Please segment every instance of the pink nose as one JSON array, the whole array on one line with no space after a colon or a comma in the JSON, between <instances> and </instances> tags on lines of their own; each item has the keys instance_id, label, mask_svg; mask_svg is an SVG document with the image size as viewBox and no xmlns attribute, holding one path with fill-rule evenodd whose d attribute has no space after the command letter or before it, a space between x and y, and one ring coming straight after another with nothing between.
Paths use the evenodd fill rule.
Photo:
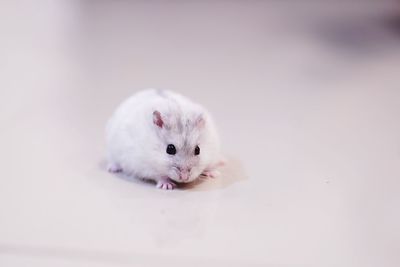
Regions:
<instances>
[{"instance_id":1,"label":"pink nose","mask_svg":"<svg viewBox=\"0 0 400 267\"><path fill-rule=\"evenodd\" d=\"M187 170L182 170L180 173L180 179L184 181L187 181L189 178L189 171Z\"/></svg>"}]
</instances>

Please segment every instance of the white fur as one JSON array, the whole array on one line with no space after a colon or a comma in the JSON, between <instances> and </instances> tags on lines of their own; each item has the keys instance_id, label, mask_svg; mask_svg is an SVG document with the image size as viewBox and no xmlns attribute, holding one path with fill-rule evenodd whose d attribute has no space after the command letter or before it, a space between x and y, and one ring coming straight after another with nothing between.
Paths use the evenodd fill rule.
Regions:
<instances>
[{"instance_id":1,"label":"white fur","mask_svg":"<svg viewBox=\"0 0 400 267\"><path fill-rule=\"evenodd\" d=\"M195 180L203 173L215 169L221 159L217 132L210 114L201 106L178 94L172 92L153 89L147 89L131 96L118 107L107 125L106 132L108 159L110 170L121 170L126 173L141 178L155 180L159 188L172 189L169 184L175 184L171 181L180 182L189 182ZM153 111L160 112L165 123L162 128L153 123ZM182 181L178 167L182 169L190 169L189 179ZM166 153L167 144L174 144L177 150L177 155L170 155ZM194 156L194 149L197 144L200 148L200 155ZM205 124L196 124L200 116Z\"/></svg>"}]
</instances>

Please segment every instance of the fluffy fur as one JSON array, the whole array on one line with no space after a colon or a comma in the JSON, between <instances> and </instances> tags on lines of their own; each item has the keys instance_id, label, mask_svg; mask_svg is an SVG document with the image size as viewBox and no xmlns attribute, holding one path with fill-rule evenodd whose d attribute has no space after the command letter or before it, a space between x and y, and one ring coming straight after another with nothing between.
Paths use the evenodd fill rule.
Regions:
<instances>
[{"instance_id":1,"label":"fluffy fur","mask_svg":"<svg viewBox=\"0 0 400 267\"><path fill-rule=\"evenodd\" d=\"M175 182L182 183L190 182L198 178L201 174L213 176L221 160L218 136L211 116L203 107L178 94L172 92L153 89L148 89L135 94L122 103L117 109L107 125L106 132L109 171L115 172L120 171L141 178L155 180L159 188L170 189L175 188ZM166 153L167 144L173 144L176 148L177 153L173 156ZM194 151L197 144L200 148L200 154L195 156Z\"/></svg>"}]
</instances>

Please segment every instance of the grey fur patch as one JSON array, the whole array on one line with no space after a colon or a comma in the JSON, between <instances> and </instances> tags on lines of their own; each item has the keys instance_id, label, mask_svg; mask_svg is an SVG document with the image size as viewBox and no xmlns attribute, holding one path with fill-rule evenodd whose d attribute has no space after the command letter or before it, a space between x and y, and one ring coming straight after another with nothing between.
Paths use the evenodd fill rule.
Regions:
<instances>
[{"instance_id":1,"label":"grey fur patch","mask_svg":"<svg viewBox=\"0 0 400 267\"><path fill-rule=\"evenodd\" d=\"M164 98L168 98L167 97L165 90L161 89L156 89L156 94Z\"/></svg>"}]
</instances>

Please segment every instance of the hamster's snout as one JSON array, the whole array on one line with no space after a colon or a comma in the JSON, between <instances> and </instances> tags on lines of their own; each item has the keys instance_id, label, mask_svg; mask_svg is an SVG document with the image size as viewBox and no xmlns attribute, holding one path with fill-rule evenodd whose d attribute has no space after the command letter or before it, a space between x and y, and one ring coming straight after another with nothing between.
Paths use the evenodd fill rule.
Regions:
<instances>
[{"instance_id":1,"label":"hamster's snout","mask_svg":"<svg viewBox=\"0 0 400 267\"><path fill-rule=\"evenodd\" d=\"M189 179L190 175L190 170L183 170L185 171L181 171L180 174L180 179L184 181L187 181Z\"/></svg>"},{"instance_id":2,"label":"hamster's snout","mask_svg":"<svg viewBox=\"0 0 400 267\"><path fill-rule=\"evenodd\" d=\"M179 180L184 181L188 181L190 177L190 173L191 169L189 168L183 168L177 167L176 169L178 170Z\"/></svg>"}]
</instances>

